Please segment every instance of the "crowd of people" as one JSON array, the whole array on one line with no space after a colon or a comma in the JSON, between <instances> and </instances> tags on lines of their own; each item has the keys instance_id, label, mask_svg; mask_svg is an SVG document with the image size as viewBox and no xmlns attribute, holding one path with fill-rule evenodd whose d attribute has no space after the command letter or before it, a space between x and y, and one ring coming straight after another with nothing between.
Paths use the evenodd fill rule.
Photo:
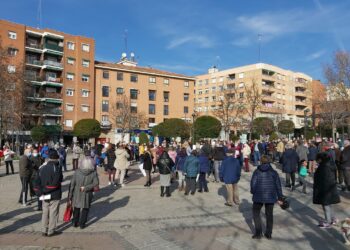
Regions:
<instances>
[{"instance_id":1,"label":"crowd of people","mask_svg":"<svg viewBox=\"0 0 350 250\"><path fill-rule=\"evenodd\" d=\"M58 215L59 202L62 196L61 183L63 179L62 171L67 171L67 153L72 152L72 170L75 171L69 187L68 200L74 209L72 223L74 227L85 228L94 192L99 190L99 179L96 169L100 166L108 175L109 185L123 188L128 177L128 168L135 163L139 164L141 170L145 172L145 187L150 187L152 183L152 175L160 173L160 197L171 197L171 186L173 182L178 181L178 190L186 195L205 192L209 192L208 182L222 183L226 186L227 193L225 205L231 207L240 204L239 189L238 184L243 172L255 171L251 177L250 189L253 203L252 211L255 228L254 239L260 239L263 235L268 239L272 238L274 204L283 205L285 201L281 180L274 166L280 167L285 176L285 190L292 192L300 186L304 195L308 194L307 187L313 177L313 203L322 205L324 212L325 219L318 224L322 228L329 228L337 222L333 212L332 205L340 202L339 191L350 192L350 142L345 140L343 145L324 140L317 142L312 141L280 139L275 141L270 141L255 140L248 142L203 141L194 145L186 141L182 143L164 141L159 145L134 143L98 143L94 146L88 145L82 147L76 142L69 151L62 145L50 146L46 143L40 147L28 145L19 161L19 173L22 187L19 202L26 205L28 201L27 193L37 197L38 210L43 210L43 235L54 236ZM262 207L265 207L266 221L266 229L263 233L260 215ZM11 159L12 152L7 152L5 156L5 163Z\"/></svg>"}]
</instances>

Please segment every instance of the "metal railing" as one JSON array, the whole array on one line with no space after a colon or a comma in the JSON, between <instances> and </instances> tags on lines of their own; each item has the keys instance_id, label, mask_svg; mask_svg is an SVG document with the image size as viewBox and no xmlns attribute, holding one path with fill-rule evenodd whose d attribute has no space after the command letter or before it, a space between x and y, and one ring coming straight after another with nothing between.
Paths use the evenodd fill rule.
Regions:
<instances>
[{"instance_id":1,"label":"metal railing","mask_svg":"<svg viewBox=\"0 0 350 250\"><path fill-rule=\"evenodd\" d=\"M31 43L33 44L28 43L27 42L26 47L37 49L41 49L39 50L43 49L43 46L41 44L37 44Z\"/></svg>"},{"instance_id":2,"label":"metal railing","mask_svg":"<svg viewBox=\"0 0 350 250\"><path fill-rule=\"evenodd\" d=\"M47 49L53 50L61 52L63 52L63 47L57 45L46 43L45 42L44 48Z\"/></svg>"},{"instance_id":3,"label":"metal railing","mask_svg":"<svg viewBox=\"0 0 350 250\"><path fill-rule=\"evenodd\" d=\"M44 60L44 65L49 66L57 67L61 68L63 67L62 63L61 63L54 61L48 60Z\"/></svg>"},{"instance_id":4,"label":"metal railing","mask_svg":"<svg viewBox=\"0 0 350 250\"><path fill-rule=\"evenodd\" d=\"M34 59L31 59L27 58L26 61L27 64L29 64L41 66L43 65L43 61Z\"/></svg>"}]
</instances>

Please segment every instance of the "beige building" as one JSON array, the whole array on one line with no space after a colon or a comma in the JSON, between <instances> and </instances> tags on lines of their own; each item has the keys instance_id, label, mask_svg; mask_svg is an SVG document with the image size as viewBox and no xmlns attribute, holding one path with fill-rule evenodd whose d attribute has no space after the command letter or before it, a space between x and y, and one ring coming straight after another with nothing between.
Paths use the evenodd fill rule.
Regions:
<instances>
[{"instance_id":1,"label":"beige building","mask_svg":"<svg viewBox=\"0 0 350 250\"><path fill-rule=\"evenodd\" d=\"M73 128L75 123L81 119L94 117L94 39L85 37L72 35L49 29L38 29L20 24L9 22L4 20L0 20L0 34L3 47L8 47L8 53L13 64L9 65L9 70L14 71L20 67L24 69L25 90L25 95L26 103L23 118L24 130L29 130L36 125L58 125L62 126L63 130L69 133Z\"/></svg>"},{"instance_id":2,"label":"beige building","mask_svg":"<svg viewBox=\"0 0 350 250\"><path fill-rule=\"evenodd\" d=\"M261 94L261 104L256 117L271 117L276 123L284 119L292 120L296 128L300 128L304 126L304 111L308 110L309 113L312 109L312 93L311 84L312 78L305 74L283 69L272 65L261 63L256 64L239 67L220 71L215 67L208 70L208 74L200 75L196 77L195 95L195 110L201 115L213 115L218 108L221 101L224 97L226 92L234 90L234 94L230 97L239 102L246 103L246 90L250 88L254 85L258 88ZM246 111L244 116L247 117Z\"/></svg>"},{"instance_id":3,"label":"beige building","mask_svg":"<svg viewBox=\"0 0 350 250\"><path fill-rule=\"evenodd\" d=\"M114 141L115 136L115 132L119 127L115 124L118 117L114 117L112 113L118 108L118 101L124 96L129 100L131 113L143 113L147 119L146 124L143 128L150 128L170 118L179 118L189 120L193 112L194 102L194 86L195 78L179 74L164 71L148 67L139 67L133 58L128 59L124 53L121 62L115 63L95 62L95 118L100 121L103 131L101 138Z\"/></svg>"}]
</instances>

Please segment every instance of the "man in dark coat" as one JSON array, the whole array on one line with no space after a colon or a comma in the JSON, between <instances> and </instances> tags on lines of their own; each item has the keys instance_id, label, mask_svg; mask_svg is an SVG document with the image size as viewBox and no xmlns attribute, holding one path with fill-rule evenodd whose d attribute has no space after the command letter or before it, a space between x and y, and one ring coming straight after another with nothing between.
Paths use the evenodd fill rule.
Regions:
<instances>
[{"instance_id":1,"label":"man in dark coat","mask_svg":"<svg viewBox=\"0 0 350 250\"><path fill-rule=\"evenodd\" d=\"M295 188L295 173L296 173L298 169L299 159L298 155L294 149L293 144L289 143L285 146L286 150L282 155L280 162L282 165L282 170L286 175L286 187L287 187L291 188L292 192Z\"/></svg>"},{"instance_id":2,"label":"man in dark coat","mask_svg":"<svg viewBox=\"0 0 350 250\"><path fill-rule=\"evenodd\" d=\"M219 182L219 170L221 166L223 159L224 161L225 154L225 150L223 146L223 142L220 141L219 145L216 146L213 151L214 169L214 177L216 182Z\"/></svg>"},{"instance_id":3,"label":"man in dark coat","mask_svg":"<svg viewBox=\"0 0 350 250\"><path fill-rule=\"evenodd\" d=\"M271 239L272 235L273 221L273 211L274 203L278 202L279 204L283 196L281 184L279 176L277 172L270 165L271 159L265 155L261 157L261 164L254 172L251 181L251 192L253 195L253 216L255 227L255 234L253 235L253 239L260 239L262 235L262 227L260 213L262 207L265 206L266 222L266 231L264 235L267 239Z\"/></svg>"},{"instance_id":4,"label":"man in dark coat","mask_svg":"<svg viewBox=\"0 0 350 250\"><path fill-rule=\"evenodd\" d=\"M322 205L325 215L325 221L320 223L320 228L328 228L337 221L334 217L331 205L334 204L340 203L340 198L337 190L336 173L336 168L335 164L333 164L329 155L326 151L317 155L317 161L319 165L314 175L313 194L313 203Z\"/></svg>"},{"instance_id":5,"label":"man in dark coat","mask_svg":"<svg viewBox=\"0 0 350 250\"><path fill-rule=\"evenodd\" d=\"M59 213L59 206L60 200L62 196L61 183L63 179L62 171L59 165L59 156L57 151L51 148L48 153L49 157L48 161L40 167L38 177L36 181L36 185L35 190L38 196L40 196L43 201L42 228L42 236L52 236L58 233L55 230L58 219Z\"/></svg>"},{"instance_id":6,"label":"man in dark coat","mask_svg":"<svg viewBox=\"0 0 350 250\"><path fill-rule=\"evenodd\" d=\"M26 149L24 153L21 157L19 161L19 174L21 182L21 191L19 199L19 203L22 203L22 201L24 205L27 205L28 188L30 183L31 172L32 170L32 166L31 162L29 158L31 156L31 152L30 149Z\"/></svg>"},{"instance_id":7,"label":"man in dark coat","mask_svg":"<svg viewBox=\"0 0 350 250\"><path fill-rule=\"evenodd\" d=\"M220 170L220 180L225 183L225 184L227 191L227 202L224 204L227 206L233 206L233 202L234 203L238 206L240 202L239 200L238 185L237 185L240 179L241 173L241 167L240 163L238 159L234 157L235 151L234 149L230 149L229 151L228 149L227 155L223 161Z\"/></svg>"}]
</instances>

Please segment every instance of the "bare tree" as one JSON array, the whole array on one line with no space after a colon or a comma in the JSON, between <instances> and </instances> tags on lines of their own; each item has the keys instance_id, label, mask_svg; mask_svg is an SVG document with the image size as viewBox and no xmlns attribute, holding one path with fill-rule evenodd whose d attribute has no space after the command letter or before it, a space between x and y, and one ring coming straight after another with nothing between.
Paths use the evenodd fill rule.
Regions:
<instances>
[{"instance_id":1,"label":"bare tree","mask_svg":"<svg viewBox=\"0 0 350 250\"><path fill-rule=\"evenodd\" d=\"M244 106L244 101L243 96L239 95L244 91L240 91L234 83L227 83L223 95L219 96L218 106L213 112L216 117L221 121L222 127L225 133L225 139L227 140L231 130L233 128L237 129L241 126L245 107Z\"/></svg>"},{"instance_id":2,"label":"bare tree","mask_svg":"<svg viewBox=\"0 0 350 250\"><path fill-rule=\"evenodd\" d=\"M327 92L328 96L327 100L320 104L321 108L321 115L322 119L332 127L332 136L334 141L337 127L340 124L349 117L350 105L350 94L349 90L350 86L350 53L346 51L337 51L334 55L332 62L324 66L324 74L327 82L328 88Z\"/></svg>"},{"instance_id":3,"label":"bare tree","mask_svg":"<svg viewBox=\"0 0 350 250\"><path fill-rule=\"evenodd\" d=\"M131 102L129 98L125 96L120 96L122 97L117 98L115 103L112 107L110 112L110 116L111 116L116 127L121 129L122 131L122 138L124 138L125 133L133 129L144 128L147 124L147 119L144 113L137 110L137 107L133 107Z\"/></svg>"},{"instance_id":4,"label":"bare tree","mask_svg":"<svg viewBox=\"0 0 350 250\"><path fill-rule=\"evenodd\" d=\"M24 83L23 64L13 63L11 56L12 50L14 48L4 47L2 44L1 37L0 39L0 146L2 146L2 139L8 137L8 131L11 130L12 131L21 129L21 125L23 109L23 89Z\"/></svg>"},{"instance_id":5,"label":"bare tree","mask_svg":"<svg viewBox=\"0 0 350 250\"><path fill-rule=\"evenodd\" d=\"M252 138L253 124L253 122L256 117L257 113L260 109L262 104L262 98L261 87L259 86L259 82L254 78L251 79L251 84L245 85L245 92L246 96L245 100L246 100L245 104L246 110L249 116L249 123L250 139Z\"/></svg>"}]
</instances>

